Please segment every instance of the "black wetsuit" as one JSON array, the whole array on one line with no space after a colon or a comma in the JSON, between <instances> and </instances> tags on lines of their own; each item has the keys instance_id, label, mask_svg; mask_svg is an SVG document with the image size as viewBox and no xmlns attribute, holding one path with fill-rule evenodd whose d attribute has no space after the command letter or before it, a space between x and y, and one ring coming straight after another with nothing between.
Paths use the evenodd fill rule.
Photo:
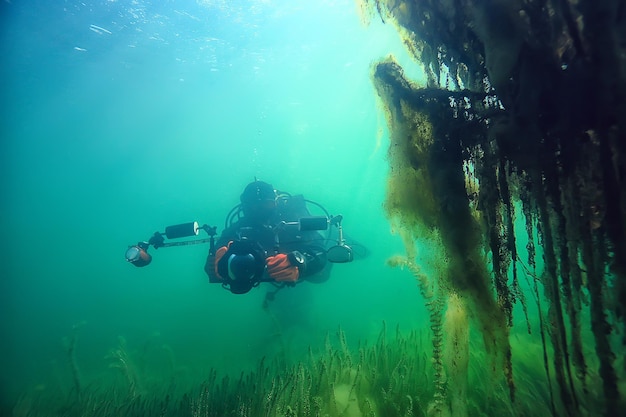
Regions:
<instances>
[{"instance_id":1,"label":"black wetsuit","mask_svg":"<svg viewBox=\"0 0 626 417\"><path fill-rule=\"evenodd\" d=\"M325 239L318 231L300 231L297 223L300 218L307 217L311 215L307 209L304 198L300 195L278 198L276 214L266 222L259 224L244 216L223 231L216 243L216 248L228 245L229 241L245 239L259 244L268 257L280 253L286 254L293 251L297 251L304 255L305 261L304 266L299 267L299 280L304 279L311 281L319 282L327 279L327 274L319 274L327 265L325 245ZM205 270L211 282L222 282L214 273L214 256L209 254L205 266ZM321 276L311 277L316 274Z\"/></svg>"}]
</instances>

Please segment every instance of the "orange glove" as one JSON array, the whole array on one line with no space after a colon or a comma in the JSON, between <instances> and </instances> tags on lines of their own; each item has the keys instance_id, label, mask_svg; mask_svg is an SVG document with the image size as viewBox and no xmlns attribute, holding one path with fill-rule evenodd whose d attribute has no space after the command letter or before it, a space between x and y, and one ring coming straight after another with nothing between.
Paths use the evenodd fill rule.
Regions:
<instances>
[{"instance_id":1,"label":"orange glove","mask_svg":"<svg viewBox=\"0 0 626 417\"><path fill-rule=\"evenodd\" d=\"M279 282L294 282L298 280L299 276L299 271L297 266L292 265L287 255L285 254L278 254L274 256L271 256L266 259L267 271L271 278Z\"/></svg>"},{"instance_id":2,"label":"orange glove","mask_svg":"<svg viewBox=\"0 0 626 417\"><path fill-rule=\"evenodd\" d=\"M218 248L215 254L214 270L217 277L223 280L224 278L219 274L218 269L218 264L219 262L227 251L232 243L232 241L229 241L227 245L222 247Z\"/></svg>"}]
</instances>

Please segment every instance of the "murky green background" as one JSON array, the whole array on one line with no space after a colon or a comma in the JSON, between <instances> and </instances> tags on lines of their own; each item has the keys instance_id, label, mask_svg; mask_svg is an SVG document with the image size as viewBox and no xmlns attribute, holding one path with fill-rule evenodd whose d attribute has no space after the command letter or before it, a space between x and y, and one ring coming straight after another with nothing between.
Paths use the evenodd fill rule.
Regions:
<instances>
[{"instance_id":1,"label":"murky green background","mask_svg":"<svg viewBox=\"0 0 626 417\"><path fill-rule=\"evenodd\" d=\"M110 374L108 355L123 336L129 351L139 354L150 346L168 346L147 355L155 373L173 366L182 380L202 379L209 368L235 373L255 367L261 356L279 354L296 360L310 346L322 346L325 335L341 326L352 343L379 334L382 320L408 328L424 320L424 310L418 289L410 274L384 266L384 259L403 250L399 238L392 235L382 209L386 171L386 125L377 107L369 75L369 63L393 51L410 67L396 32L375 22L364 28L352 1L120 1L51 2L29 0L2 3L2 207L1 318L3 341L0 347L2 398L7 405L22 391L72 385L67 348L73 334L77 337L75 355L85 382ZM256 176L287 192L300 193L324 205L332 214L343 214L345 231L372 253L366 260L334 267L330 281L322 285L303 285L281 292L268 312L261 308L267 286L240 297L208 284L203 269L207 245L153 250L153 264L141 270L124 262L124 249L171 224L195 220L222 228L226 214L237 202L242 188Z\"/></svg>"}]
</instances>

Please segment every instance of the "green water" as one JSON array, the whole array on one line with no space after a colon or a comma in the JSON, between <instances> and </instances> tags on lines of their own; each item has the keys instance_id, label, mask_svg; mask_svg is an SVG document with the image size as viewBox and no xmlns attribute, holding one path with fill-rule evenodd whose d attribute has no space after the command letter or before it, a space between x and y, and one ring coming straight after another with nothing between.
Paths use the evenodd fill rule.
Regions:
<instances>
[{"instance_id":1,"label":"green water","mask_svg":"<svg viewBox=\"0 0 626 417\"><path fill-rule=\"evenodd\" d=\"M344 358L338 373L370 368L389 373L387 379L358 377L358 392L379 397L383 385L394 394L377 401L384 415L426 415L433 392L428 314L418 286L410 271L388 267L385 260L405 250L383 211L387 171L388 130L370 79L370 64L393 52L413 79L421 79L394 30L375 20L364 27L353 1L118 1L52 2L32 0L0 4L2 24L2 120L1 281L0 413L12 415L72 415L73 405L98 392L118 404L138 396L151 404L169 393L177 402L186 393L202 403L201 384L216 370L218 377L258 371L263 357L271 375L289 375L290 367L304 360L310 373L331 355ZM369 256L349 264L334 265L330 280L320 286L306 283L281 291L267 309L262 307L268 284L237 296L208 283L203 268L208 246L202 245L151 250L155 260L146 268L136 268L124 261L125 248L170 225L196 220L222 229L226 215L237 202L243 187L256 177L272 183L277 189L306 196L345 218L343 225L351 240L367 248ZM523 311L517 304L511 339L523 400L539 402L542 413L549 401L542 365L539 332L527 335ZM516 408L506 404L506 391L490 392L499 399L483 401L490 386L483 381L501 377L483 354L480 336L472 330L471 416ZM376 346L390 358L385 364L371 360L366 346ZM529 321L536 327L536 305L528 291ZM179 415L210 415L194 405ZM265 396L261 379L251 395ZM352 415L338 405L329 415ZM351 352L354 366L345 365L346 346ZM354 375L344 375L343 384L356 384ZM285 407L271 410L276 415L290 415ZM330 380L313 378L324 389ZM128 415L142 415L140 404ZM348 345L338 342L339 328ZM521 407L530 416L533 408Z\"/></svg>"},{"instance_id":2,"label":"green water","mask_svg":"<svg viewBox=\"0 0 626 417\"><path fill-rule=\"evenodd\" d=\"M149 340L168 345L175 356L175 366L191 378L212 367L231 373L256 367L258 359L284 349L295 357L307 347L321 344L326 333L341 325L353 341L379 332L381 320L411 324L421 321L417 289L410 279L383 266L385 257L401 249L400 242L391 235L382 211L386 167L384 138L377 140L377 131L386 127L378 112L368 73L370 61L400 45L393 31L362 27L351 2L216 3L172 2L165 3L111 2L62 3L28 1L3 4L3 88L2 295L2 396L6 407L24 390L47 389L57 384L72 387L64 338L70 338L77 324L76 358L86 382L110 371L105 357L123 336L130 350L141 350ZM138 270L124 261L124 249L171 224L195 220L222 228L226 214L236 203L243 187L256 176L279 188L318 201L334 214L344 214L346 231L370 250L372 255L363 261L335 266L330 282L320 286L304 285L280 293L269 315L261 309L265 286L240 297L208 284L203 269L207 245L158 250L150 267ZM109 30L96 32L90 24Z\"/></svg>"}]
</instances>

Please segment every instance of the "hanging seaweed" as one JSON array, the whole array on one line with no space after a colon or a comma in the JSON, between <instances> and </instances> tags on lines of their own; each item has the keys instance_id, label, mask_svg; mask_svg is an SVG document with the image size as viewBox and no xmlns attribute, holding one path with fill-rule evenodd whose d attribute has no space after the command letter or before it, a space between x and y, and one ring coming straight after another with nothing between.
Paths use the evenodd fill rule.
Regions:
<instances>
[{"instance_id":1,"label":"hanging seaweed","mask_svg":"<svg viewBox=\"0 0 626 417\"><path fill-rule=\"evenodd\" d=\"M500 169L496 169L497 160L490 147L486 146L484 150L483 164L480 169L479 175L481 182L479 197L479 206L482 210L488 242L492 255L492 268L494 275L494 282L499 304L506 315L508 324L512 325L512 311L513 307L512 298L507 282L509 260L508 247L502 236L502 200L498 187L500 180L504 174ZM507 233L512 233L512 230L507 230Z\"/></svg>"},{"instance_id":2,"label":"hanging seaweed","mask_svg":"<svg viewBox=\"0 0 626 417\"><path fill-rule=\"evenodd\" d=\"M401 175L404 182L389 181L387 212L418 240L436 229L444 251L446 273L440 281L442 290L453 290L470 300L488 349L503 355L505 372L514 397L514 377L509 371L508 329L513 323L513 307L519 301L526 315L526 308L518 277L519 248L514 226L517 200L525 221L528 268L538 270L547 312L539 311L541 337L547 329L552 350L543 344L548 379L551 365L559 395L552 414L580 415L593 394L587 388L590 376L597 373L602 381L604 415L616 415L624 403L618 388L624 377L624 370L615 368L615 350L626 347L626 117L626 9L620 1L458 0L441 1L369 0L370 7L385 23L394 24L414 59L423 66L426 82L418 86L405 79L401 69L390 58L374 66L373 79L389 122L391 137L389 160L393 176ZM463 180L464 166L473 165L478 181L478 205ZM490 253L489 270L481 250ZM584 340L584 333L592 333L593 343ZM492 317L491 325L484 324L483 317ZM480 223L471 211L478 210ZM504 328L498 334L493 326ZM596 358L587 357L593 349Z\"/></svg>"},{"instance_id":3,"label":"hanging seaweed","mask_svg":"<svg viewBox=\"0 0 626 417\"><path fill-rule=\"evenodd\" d=\"M389 158L393 161L394 168L389 185L389 196L386 207L392 218L396 218L405 231L414 238L422 237L435 231L441 243L441 249L446 260L437 277L437 288L445 294L452 291L462 296L473 314L482 333L486 350L492 354L494 366L503 370L509 387L509 394L513 401L515 394L506 313L492 294L492 284L482 250L483 239L480 226L470 209L470 201L466 191L465 178L462 161L466 151L459 140L461 120L446 120L446 116L452 112L448 92L438 100L428 100L438 90L414 91L398 67L392 60L377 65L374 69L375 84L388 112L389 126L395 126ZM484 132L484 126L477 120L474 125L465 128L463 133L478 140ZM464 93L459 93L451 96L457 104L453 110L458 114L463 114L468 99ZM500 300L510 300L510 295L505 282L499 286ZM410 260L415 256L414 244L405 237L405 246ZM484 94L473 94L472 98L482 100Z\"/></svg>"}]
</instances>

